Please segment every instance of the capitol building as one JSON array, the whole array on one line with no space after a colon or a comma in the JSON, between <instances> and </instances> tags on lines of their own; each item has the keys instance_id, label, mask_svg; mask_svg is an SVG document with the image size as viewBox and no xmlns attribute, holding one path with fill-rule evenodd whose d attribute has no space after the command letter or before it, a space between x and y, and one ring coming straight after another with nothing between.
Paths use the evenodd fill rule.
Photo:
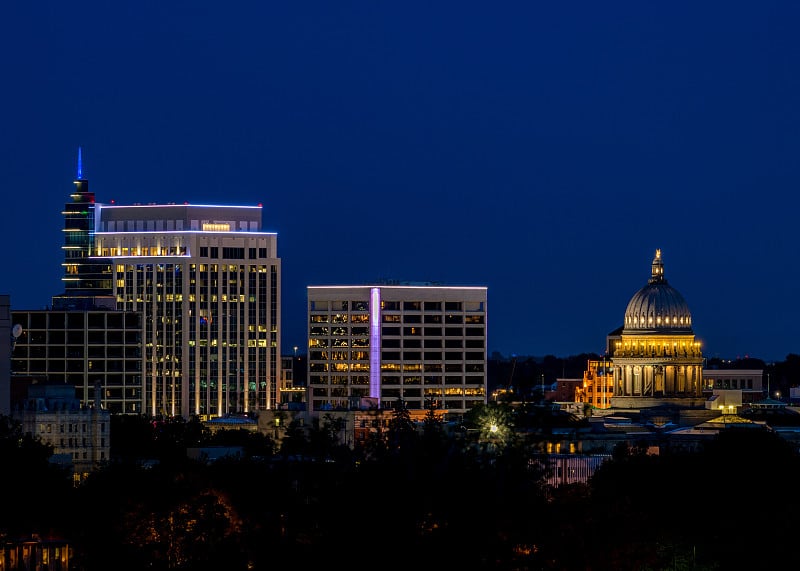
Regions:
<instances>
[{"instance_id":1,"label":"capitol building","mask_svg":"<svg viewBox=\"0 0 800 571\"><path fill-rule=\"evenodd\" d=\"M657 249L652 261L650 276L646 284L634 293L627 305L622 325L607 335L605 356L600 360L591 360L584 372L582 386L576 387L575 402L587 404L596 409L651 409L655 407L686 408L705 408L710 392L718 385L711 379L704 381L703 358L700 342L695 339L689 307L682 295L669 284L665 276L661 250Z\"/></svg>"},{"instance_id":2,"label":"capitol building","mask_svg":"<svg viewBox=\"0 0 800 571\"><path fill-rule=\"evenodd\" d=\"M611 356L613 364L611 371L613 377L610 402L612 408L640 408L672 404L686 407L703 406L703 357L700 342L695 340L690 310L682 295L669 284L665 276L661 250L655 252L651 267L651 275L647 283L632 296L625 311L624 325L607 336L607 353Z\"/></svg>"}]
</instances>

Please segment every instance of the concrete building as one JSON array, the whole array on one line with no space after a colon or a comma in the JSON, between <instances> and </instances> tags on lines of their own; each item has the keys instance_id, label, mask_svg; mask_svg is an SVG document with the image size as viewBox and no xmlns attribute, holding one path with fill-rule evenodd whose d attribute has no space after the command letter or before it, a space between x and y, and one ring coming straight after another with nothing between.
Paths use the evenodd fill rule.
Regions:
<instances>
[{"instance_id":1,"label":"concrete building","mask_svg":"<svg viewBox=\"0 0 800 571\"><path fill-rule=\"evenodd\" d=\"M15 377L31 377L54 384L67 384L74 387L74 396L85 406L92 404L95 398L95 388L99 387L100 407L113 413L142 414L142 313L103 309L71 310L50 310L12 311L12 320L19 333L15 340L11 363Z\"/></svg>"},{"instance_id":2,"label":"concrete building","mask_svg":"<svg viewBox=\"0 0 800 571\"><path fill-rule=\"evenodd\" d=\"M401 399L409 410L442 409L456 413L462 413L479 404L484 404L487 398L486 353L487 327L487 287L449 287L427 284L381 284L358 286L311 286L307 287L308 309L308 363L309 411L346 410L353 408L366 408L365 401L373 403L374 408L393 408Z\"/></svg>"},{"instance_id":3,"label":"concrete building","mask_svg":"<svg viewBox=\"0 0 800 571\"><path fill-rule=\"evenodd\" d=\"M592 360L588 361L587 368L584 372L582 381L579 386L575 387L574 398L575 402L591 405L592 407L600 409L606 409L611 407L611 400L614 393L613 370L613 364L610 358L605 360Z\"/></svg>"},{"instance_id":4,"label":"concrete building","mask_svg":"<svg viewBox=\"0 0 800 571\"><path fill-rule=\"evenodd\" d=\"M100 388L96 388L97 396L93 406L82 405L75 396L74 388L68 384L45 384L30 384L25 401L14 406L12 417L20 422L23 432L39 438L43 443L53 446L52 461L72 466L74 476L77 482L84 478L93 470L110 459L110 413L100 407L99 398Z\"/></svg>"},{"instance_id":5,"label":"concrete building","mask_svg":"<svg viewBox=\"0 0 800 571\"><path fill-rule=\"evenodd\" d=\"M703 369L703 393L709 401L719 401L716 407L707 403L707 407L718 408L725 405L729 399L724 398L734 391L739 393L738 400L740 405L753 403L765 397L765 388L763 384L763 371L754 369Z\"/></svg>"},{"instance_id":6,"label":"concrete building","mask_svg":"<svg viewBox=\"0 0 800 571\"><path fill-rule=\"evenodd\" d=\"M305 410L306 405L307 389L304 383L298 382L299 378L304 376L300 374L299 367L305 366L302 359L296 356L284 355L281 359L281 368L282 378L280 388L280 399L278 408L296 410Z\"/></svg>"},{"instance_id":7,"label":"concrete building","mask_svg":"<svg viewBox=\"0 0 800 571\"><path fill-rule=\"evenodd\" d=\"M71 381L86 392L91 385L89 367L98 362L108 367L117 356L75 357L50 356L51 337L61 337L73 327L53 330L51 320L93 319L92 313L77 318L67 314L73 311L105 310L138 315L142 325L135 345L140 349L138 381L104 382L105 402L117 412L209 417L271 409L280 402L281 264L277 254L277 234L262 231L262 206L229 206L177 204L118 205L97 203L84 177L79 153L78 176L64 212L64 293L53 297L53 307L67 313L46 317L41 346L32 347L37 357L24 356L29 368L42 369L30 360L45 358L48 378L59 360L72 367L83 357L86 368L67 372L84 374L84 379ZM133 349L125 336L121 349L125 356ZM53 348L57 352L79 344L64 343ZM115 318L105 313L106 325ZM39 319L31 311L28 319ZM87 337L91 335L91 322L87 328ZM13 371L28 374L34 371Z\"/></svg>"}]
</instances>

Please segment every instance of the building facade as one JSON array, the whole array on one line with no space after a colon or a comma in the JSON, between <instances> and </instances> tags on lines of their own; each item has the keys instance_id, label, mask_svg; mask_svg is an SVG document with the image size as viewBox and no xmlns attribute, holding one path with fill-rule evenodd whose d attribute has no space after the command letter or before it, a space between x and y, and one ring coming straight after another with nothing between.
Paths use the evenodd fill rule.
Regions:
<instances>
[{"instance_id":1,"label":"building facade","mask_svg":"<svg viewBox=\"0 0 800 571\"><path fill-rule=\"evenodd\" d=\"M277 234L262 231L262 206L233 206L177 204L118 205L97 203L83 174L79 155L77 180L64 211L64 292L53 297L53 312L40 315L30 311L18 315L29 335L13 365L14 374L35 375L42 373L48 381L63 378L83 390L83 402L94 385L93 374L108 376L103 384L103 405L116 412L205 418L270 409L280 402L281 263L277 253ZM135 375L126 363L134 350L139 352ZM127 329L133 315L140 326L136 333ZM77 323L82 319L86 328L81 340ZM116 324L120 320L124 325L121 338Z\"/></svg>"},{"instance_id":2,"label":"building facade","mask_svg":"<svg viewBox=\"0 0 800 571\"><path fill-rule=\"evenodd\" d=\"M651 276L647 284L635 293L627 305L623 326L608 336L607 349L612 358L614 387L611 407L653 406L676 399L687 405L698 404L703 406L703 358L700 343L696 341L692 326L692 320L688 305L680 293L670 285L665 278L661 250L656 250L651 266Z\"/></svg>"},{"instance_id":3,"label":"building facade","mask_svg":"<svg viewBox=\"0 0 800 571\"><path fill-rule=\"evenodd\" d=\"M400 400L411 410L440 409L460 413L487 401L486 351L487 331L487 287L448 287L428 284L420 285L380 285L360 286L311 286L307 287L308 309L308 365L307 374L309 410L348 410L356 401L362 409L367 401L379 408L394 408Z\"/></svg>"},{"instance_id":4,"label":"building facade","mask_svg":"<svg viewBox=\"0 0 800 571\"><path fill-rule=\"evenodd\" d=\"M613 364L610 358L606 360L592 360L588 361L587 368L584 372L582 382L575 389L573 397L575 402L590 405L595 408L602 409L606 409L611 407L611 400L614 394Z\"/></svg>"},{"instance_id":5,"label":"building facade","mask_svg":"<svg viewBox=\"0 0 800 571\"><path fill-rule=\"evenodd\" d=\"M110 460L110 412L101 408L99 402L99 387L96 401L92 406L82 405L76 397L72 386L63 384L53 384L45 383L28 386L27 397L12 413L12 417L20 422L23 432L39 438L43 443L53 447L53 460L72 466L74 476L77 482L86 477L88 473Z\"/></svg>"},{"instance_id":6,"label":"building facade","mask_svg":"<svg viewBox=\"0 0 800 571\"><path fill-rule=\"evenodd\" d=\"M197 415L204 418L273 408L279 401L280 367L280 260L277 255L277 234L261 231L261 207L170 205L99 206L93 253L94 257L112 260L112 292L120 310L142 312L144 325L143 337L142 388L144 412L154 415Z\"/></svg>"},{"instance_id":7,"label":"building facade","mask_svg":"<svg viewBox=\"0 0 800 571\"><path fill-rule=\"evenodd\" d=\"M12 355L11 368L16 376L36 378L51 383L67 384L75 388L74 395L85 406L93 402L98 388L101 407L112 413L142 414L142 317L140 313L111 310L77 310L48 310L12 311L12 322L20 327Z\"/></svg>"}]
</instances>

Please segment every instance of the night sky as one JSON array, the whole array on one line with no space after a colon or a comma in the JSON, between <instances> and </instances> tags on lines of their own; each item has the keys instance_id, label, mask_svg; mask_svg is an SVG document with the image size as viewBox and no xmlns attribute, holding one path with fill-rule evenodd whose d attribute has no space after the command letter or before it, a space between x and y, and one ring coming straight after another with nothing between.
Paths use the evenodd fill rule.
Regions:
<instances>
[{"instance_id":1,"label":"night sky","mask_svg":"<svg viewBox=\"0 0 800 571\"><path fill-rule=\"evenodd\" d=\"M654 251L662 248L666 279L686 298L705 356L735 359L747 355L772 362L798 352L798 230L800 174L800 4L791 2L329 2L46 1L4 3L1 9L0 151L3 169L2 225L7 236L0 285L15 309L42 309L61 288L62 209L74 185L78 147L83 148L83 173L99 201L263 205L264 230L278 232L278 253L283 263L283 351L305 345L306 285L355 285L386 279L488 286L488 349L502 354L567 356L604 350L606 334L621 325L628 299L648 281Z\"/></svg>"}]
</instances>

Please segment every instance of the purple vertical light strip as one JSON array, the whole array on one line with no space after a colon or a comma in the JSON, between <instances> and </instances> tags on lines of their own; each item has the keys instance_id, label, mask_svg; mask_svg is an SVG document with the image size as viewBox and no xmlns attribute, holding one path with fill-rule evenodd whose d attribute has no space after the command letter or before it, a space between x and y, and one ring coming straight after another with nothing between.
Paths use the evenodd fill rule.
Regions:
<instances>
[{"instance_id":1,"label":"purple vertical light strip","mask_svg":"<svg viewBox=\"0 0 800 571\"><path fill-rule=\"evenodd\" d=\"M370 393L370 397L380 399L380 368L381 360L380 356L381 310L381 303L380 288L375 287L370 289ZM380 400L378 400L380 406Z\"/></svg>"}]
</instances>

